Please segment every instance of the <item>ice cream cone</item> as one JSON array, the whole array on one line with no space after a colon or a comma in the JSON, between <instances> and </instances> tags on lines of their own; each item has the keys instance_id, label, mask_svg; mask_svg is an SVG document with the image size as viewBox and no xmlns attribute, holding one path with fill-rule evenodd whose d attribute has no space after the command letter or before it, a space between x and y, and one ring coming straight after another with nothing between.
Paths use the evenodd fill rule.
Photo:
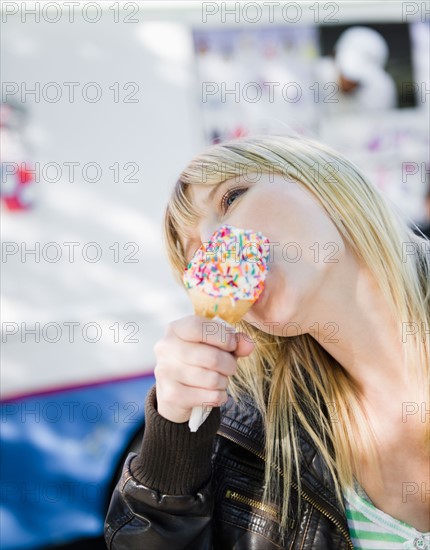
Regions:
<instances>
[{"instance_id":1,"label":"ice cream cone","mask_svg":"<svg viewBox=\"0 0 430 550\"><path fill-rule=\"evenodd\" d=\"M217 318L233 325L240 321L258 299L264 287L264 281L268 268L267 264L269 255L269 240L260 233L224 225L215 232L208 243L203 244L195 254L184 273L183 279L194 307L195 314L210 319ZM194 407L189 422L190 430L194 432L205 420L210 413L211 407Z\"/></svg>"}]
</instances>

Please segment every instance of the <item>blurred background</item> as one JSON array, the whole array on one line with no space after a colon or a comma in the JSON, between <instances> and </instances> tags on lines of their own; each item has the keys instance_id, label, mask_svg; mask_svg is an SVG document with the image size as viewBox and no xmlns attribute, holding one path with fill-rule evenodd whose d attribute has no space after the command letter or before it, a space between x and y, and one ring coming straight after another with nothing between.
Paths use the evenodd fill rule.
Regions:
<instances>
[{"instance_id":1,"label":"blurred background","mask_svg":"<svg viewBox=\"0 0 430 550\"><path fill-rule=\"evenodd\" d=\"M5 2L1 3L1 137L2 323L1 516L0 547L9 550L29 548L102 548L103 517L121 464L128 451L139 443L144 425L143 400L153 381L153 344L163 334L166 323L191 311L190 304L169 271L162 240L162 217L169 193L185 163L206 145L255 132L296 133L319 139L344 153L366 172L411 225L415 223L429 236L429 4L425 2L120 2Z\"/></svg>"}]
</instances>

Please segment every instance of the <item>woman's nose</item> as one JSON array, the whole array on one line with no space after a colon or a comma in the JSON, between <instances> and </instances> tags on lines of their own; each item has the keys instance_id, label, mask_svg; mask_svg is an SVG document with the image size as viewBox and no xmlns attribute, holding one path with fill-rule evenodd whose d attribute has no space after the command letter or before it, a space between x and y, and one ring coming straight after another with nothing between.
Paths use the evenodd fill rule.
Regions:
<instances>
[{"instance_id":1,"label":"woman's nose","mask_svg":"<svg viewBox=\"0 0 430 550\"><path fill-rule=\"evenodd\" d=\"M218 224L214 221L206 221L201 224L199 228L200 236L202 242L208 242L219 227L220 225Z\"/></svg>"}]
</instances>

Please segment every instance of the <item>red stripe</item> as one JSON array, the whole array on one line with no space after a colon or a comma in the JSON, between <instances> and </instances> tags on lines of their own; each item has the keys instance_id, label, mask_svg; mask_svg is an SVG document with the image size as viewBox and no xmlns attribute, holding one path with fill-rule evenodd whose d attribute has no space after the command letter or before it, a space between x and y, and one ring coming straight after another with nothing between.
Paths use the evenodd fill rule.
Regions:
<instances>
[{"instance_id":1,"label":"red stripe","mask_svg":"<svg viewBox=\"0 0 430 550\"><path fill-rule=\"evenodd\" d=\"M0 400L0 403L5 403L18 400L42 396L68 391L72 391L105 385L115 382L124 382L133 380L153 377L153 370L147 371L142 374L136 374L119 377L104 379L86 383L74 384L49 388L29 393L16 394Z\"/></svg>"}]
</instances>

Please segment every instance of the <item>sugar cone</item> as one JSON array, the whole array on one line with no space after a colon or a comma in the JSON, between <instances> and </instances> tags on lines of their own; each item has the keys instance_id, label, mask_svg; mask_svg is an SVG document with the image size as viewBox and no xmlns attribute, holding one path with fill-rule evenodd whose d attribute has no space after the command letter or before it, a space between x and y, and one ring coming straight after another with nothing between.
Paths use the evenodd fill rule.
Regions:
<instances>
[{"instance_id":1,"label":"sugar cone","mask_svg":"<svg viewBox=\"0 0 430 550\"><path fill-rule=\"evenodd\" d=\"M231 324L239 322L252 306L254 302L250 300L231 300L228 296L220 297L212 297L195 288L193 288L188 290L192 302L194 307L195 314L207 318L212 318L216 316Z\"/></svg>"}]
</instances>

